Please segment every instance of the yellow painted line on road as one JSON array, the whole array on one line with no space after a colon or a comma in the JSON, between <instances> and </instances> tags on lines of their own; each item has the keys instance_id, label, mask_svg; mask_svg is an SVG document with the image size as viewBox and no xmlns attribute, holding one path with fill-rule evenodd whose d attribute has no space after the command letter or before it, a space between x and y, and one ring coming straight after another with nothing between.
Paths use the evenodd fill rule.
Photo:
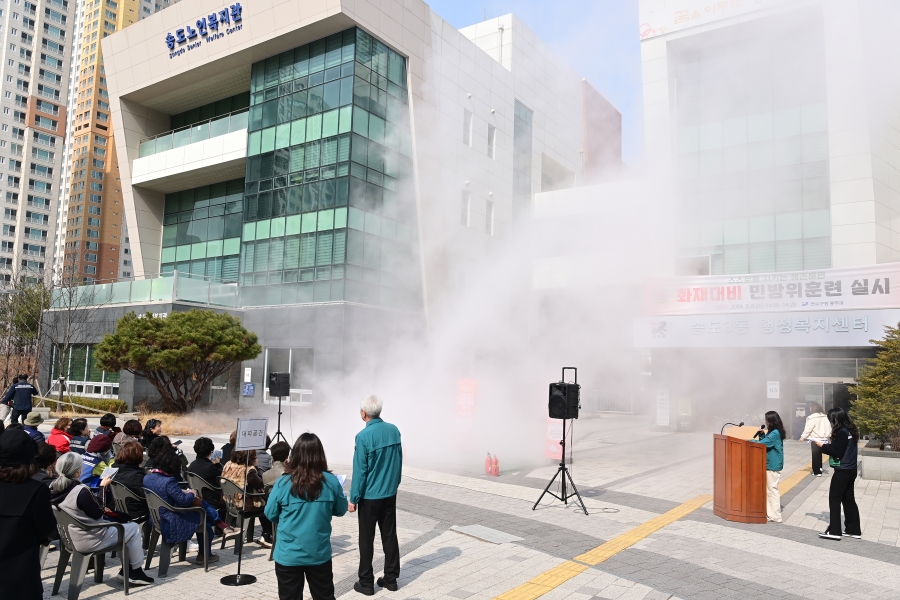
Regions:
<instances>
[{"instance_id":1,"label":"yellow painted line on road","mask_svg":"<svg viewBox=\"0 0 900 600\"><path fill-rule=\"evenodd\" d=\"M588 565L594 566L621 552L655 532L693 512L714 499L712 495L701 495L631 530L581 555L574 557L576 562L568 561L547 571L525 583L496 597L494 600L533 600L543 595L586 570Z\"/></svg>"},{"instance_id":2,"label":"yellow painted line on road","mask_svg":"<svg viewBox=\"0 0 900 600\"><path fill-rule=\"evenodd\" d=\"M713 499L713 495L701 495L680 505L673 509L648 521L637 527L583 554L575 557L575 560L594 566L608 559L668 525L695 511Z\"/></svg>"},{"instance_id":3,"label":"yellow painted line on road","mask_svg":"<svg viewBox=\"0 0 900 600\"><path fill-rule=\"evenodd\" d=\"M498 596L494 600L533 600L543 595L586 570L588 566L570 561L566 561L523 584Z\"/></svg>"},{"instance_id":4,"label":"yellow painted line on road","mask_svg":"<svg viewBox=\"0 0 900 600\"><path fill-rule=\"evenodd\" d=\"M812 462L809 463L781 481L779 485L779 491L782 496L786 494L794 487L802 481L812 473Z\"/></svg>"}]
</instances>

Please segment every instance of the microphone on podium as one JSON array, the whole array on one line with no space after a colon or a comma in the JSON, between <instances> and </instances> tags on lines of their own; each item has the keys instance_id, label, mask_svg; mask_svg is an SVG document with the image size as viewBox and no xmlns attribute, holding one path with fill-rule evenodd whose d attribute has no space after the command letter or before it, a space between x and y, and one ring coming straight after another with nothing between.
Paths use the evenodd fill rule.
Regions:
<instances>
[{"instance_id":1,"label":"microphone on podium","mask_svg":"<svg viewBox=\"0 0 900 600\"><path fill-rule=\"evenodd\" d=\"M740 427L744 426L744 422L742 421L738 424L730 423L725 423L722 427L720 431L720 435L724 434L724 428L729 425L733 426Z\"/></svg>"}]
</instances>

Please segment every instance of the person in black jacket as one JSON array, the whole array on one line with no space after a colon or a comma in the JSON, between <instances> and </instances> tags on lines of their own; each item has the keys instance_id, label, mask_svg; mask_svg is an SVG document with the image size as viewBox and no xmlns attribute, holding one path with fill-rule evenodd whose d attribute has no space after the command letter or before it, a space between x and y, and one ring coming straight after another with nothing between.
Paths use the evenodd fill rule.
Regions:
<instances>
[{"instance_id":1,"label":"person in black jacket","mask_svg":"<svg viewBox=\"0 0 900 600\"><path fill-rule=\"evenodd\" d=\"M861 527L859 510L855 501L854 484L857 477L857 467L859 430L843 408L834 408L828 411L828 419L833 427L829 443L816 442L821 448L823 453L841 462L834 468L829 491L830 523L825 532L819 534L820 538L840 541L843 536L861 539ZM841 509L842 505L845 517L845 529L841 532Z\"/></svg>"},{"instance_id":2,"label":"person in black jacket","mask_svg":"<svg viewBox=\"0 0 900 600\"><path fill-rule=\"evenodd\" d=\"M22 429L9 429L0 434L0 571L3 575L2 594L4 598L29 599L40 599L44 596L41 580L40 545L48 542L51 534L56 530L56 520L50 505L51 492L47 485L32 478L38 469L35 463L37 448L35 443Z\"/></svg>"},{"instance_id":3,"label":"person in black jacket","mask_svg":"<svg viewBox=\"0 0 900 600\"><path fill-rule=\"evenodd\" d=\"M54 469L54 465L57 458L55 448L44 442L37 443L37 452L35 460L37 470L32 478L48 486L55 477Z\"/></svg>"},{"instance_id":4,"label":"person in black jacket","mask_svg":"<svg viewBox=\"0 0 900 600\"><path fill-rule=\"evenodd\" d=\"M138 496L144 497L143 480L146 473L141 466L143 459L143 448L139 442L133 440L124 442L114 464L118 469L113 478L115 482L123 485ZM146 501L138 502L130 499L126 501L127 513L132 519L138 519L148 514L149 510Z\"/></svg>"},{"instance_id":5,"label":"person in black jacket","mask_svg":"<svg viewBox=\"0 0 900 600\"><path fill-rule=\"evenodd\" d=\"M10 405L12 409L11 424L15 423L21 418L23 422L28 413L32 411L33 403L33 397L38 394L37 389L27 381L27 375L18 375L18 381L11 386L4 397L3 402Z\"/></svg>"},{"instance_id":6,"label":"person in black jacket","mask_svg":"<svg viewBox=\"0 0 900 600\"><path fill-rule=\"evenodd\" d=\"M218 457L210 457L214 449L214 445L211 439L206 437L200 437L195 442L193 446L197 458L187 466L187 471L200 477L212 486L220 487L220 479L223 469L223 465ZM215 508L222 514L225 507L221 494L205 490L202 499Z\"/></svg>"},{"instance_id":7,"label":"person in black jacket","mask_svg":"<svg viewBox=\"0 0 900 600\"><path fill-rule=\"evenodd\" d=\"M153 441L162 434L162 422L157 419L149 419L145 424L142 437L141 442L145 450L148 450Z\"/></svg>"}]
</instances>

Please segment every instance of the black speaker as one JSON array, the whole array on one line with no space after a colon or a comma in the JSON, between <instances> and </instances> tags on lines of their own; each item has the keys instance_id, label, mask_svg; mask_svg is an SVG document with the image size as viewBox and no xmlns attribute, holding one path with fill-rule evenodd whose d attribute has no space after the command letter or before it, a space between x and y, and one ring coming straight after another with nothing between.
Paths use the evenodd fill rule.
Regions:
<instances>
[{"instance_id":1,"label":"black speaker","mask_svg":"<svg viewBox=\"0 0 900 600\"><path fill-rule=\"evenodd\" d=\"M550 384L549 389L548 413L550 418L557 419L577 419L579 414L580 392L580 385L572 383L557 382Z\"/></svg>"},{"instance_id":2,"label":"black speaker","mask_svg":"<svg viewBox=\"0 0 900 600\"><path fill-rule=\"evenodd\" d=\"M290 373L286 372L272 372L269 376L269 395L275 397L286 397L290 396Z\"/></svg>"}]
</instances>

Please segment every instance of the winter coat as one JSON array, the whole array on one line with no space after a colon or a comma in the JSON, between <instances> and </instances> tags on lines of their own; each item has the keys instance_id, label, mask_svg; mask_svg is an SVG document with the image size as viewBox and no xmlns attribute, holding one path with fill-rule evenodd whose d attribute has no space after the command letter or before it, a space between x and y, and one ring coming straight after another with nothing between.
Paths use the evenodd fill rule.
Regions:
<instances>
[{"instance_id":1,"label":"winter coat","mask_svg":"<svg viewBox=\"0 0 900 600\"><path fill-rule=\"evenodd\" d=\"M805 427L800 437L800 441L805 441L811 438L823 440L829 438L831 434L832 427L824 413L812 413L807 417Z\"/></svg>"},{"instance_id":2,"label":"winter coat","mask_svg":"<svg viewBox=\"0 0 900 600\"><path fill-rule=\"evenodd\" d=\"M25 432L28 434L35 443L45 442L45 438L44 434L37 429L37 427L28 425L23 426Z\"/></svg>"},{"instance_id":3,"label":"winter coat","mask_svg":"<svg viewBox=\"0 0 900 600\"><path fill-rule=\"evenodd\" d=\"M264 489L264 484L255 466L251 466L246 470L245 465L236 463L229 461L223 469L222 477L230 480L243 490L246 477L247 489L248 492L262 492ZM265 504L265 500L260 497L254 497L252 501L253 506L245 508L248 511L254 511L263 508ZM236 507L243 508L244 504L243 499L243 494L234 494L233 502Z\"/></svg>"},{"instance_id":4,"label":"winter coat","mask_svg":"<svg viewBox=\"0 0 900 600\"><path fill-rule=\"evenodd\" d=\"M140 496L144 496L143 485L144 478L146 474L143 468L139 465L135 465L120 463L114 465L119 469L113 478L114 481L123 485L136 494ZM127 514L134 519L142 517L148 514L148 507L146 502L139 502L129 499L126 500Z\"/></svg>"},{"instance_id":5,"label":"winter coat","mask_svg":"<svg viewBox=\"0 0 900 600\"><path fill-rule=\"evenodd\" d=\"M20 484L0 481L0 571L3 575L2 594L3 598L30 600L43 598L39 557L40 551L39 546L47 541L56 528L56 520L50 505L50 491L46 485L33 479L29 479Z\"/></svg>"},{"instance_id":6,"label":"winter coat","mask_svg":"<svg viewBox=\"0 0 900 600\"><path fill-rule=\"evenodd\" d=\"M173 544L189 540L198 529L201 519L199 512L181 513L174 513L162 507L160 513L162 537L166 543ZM183 491L174 477L155 470L144 477L144 487L158 495L162 500L175 507L184 508L192 506L196 496Z\"/></svg>"},{"instance_id":7,"label":"winter coat","mask_svg":"<svg viewBox=\"0 0 900 600\"><path fill-rule=\"evenodd\" d=\"M47 440L48 444L54 447L59 454L64 454L70 451L70 443L72 436L65 431L53 428Z\"/></svg>"}]
</instances>

